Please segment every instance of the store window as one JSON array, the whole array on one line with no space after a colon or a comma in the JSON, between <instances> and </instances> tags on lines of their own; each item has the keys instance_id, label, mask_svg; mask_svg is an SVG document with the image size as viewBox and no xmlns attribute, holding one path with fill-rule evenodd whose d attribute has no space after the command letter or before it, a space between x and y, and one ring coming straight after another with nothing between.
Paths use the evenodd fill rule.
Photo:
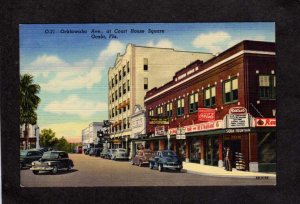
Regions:
<instances>
[{"instance_id":1,"label":"store window","mask_svg":"<svg viewBox=\"0 0 300 204\"><path fill-rule=\"evenodd\" d=\"M259 133L258 136L258 159L259 163L276 163L276 134L273 132L270 132L266 133Z\"/></svg>"},{"instance_id":2,"label":"store window","mask_svg":"<svg viewBox=\"0 0 300 204\"><path fill-rule=\"evenodd\" d=\"M198 138L193 138L190 143L190 149L189 147L190 151L190 159L189 157L190 162L196 163L200 163L201 155L201 148L200 139Z\"/></svg>"},{"instance_id":3,"label":"store window","mask_svg":"<svg viewBox=\"0 0 300 204\"><path fill-rule=\"evenodd\" d=\"M160 106L158 108L157 106L156 112L157 114L155 115L159 116L163 116L163 108L164 107Z\"/></svg>"},{"instance_id":4,"label":"store window","mask_svg":"<svg viewBox=\"0 0 300 204\"><path fill-rule=\"evenodd\" d=\"M214 86L207 88L204 90L204 107L211 107L215 105L216 103L216 87Z\"/></svg>"},{"instance_id":5,"label":"store window","mask_svg":"<svg viewBox=\"0 0 300 204\"><path fill-rule=\"evenodd\" d=\"M184 98L180 99L178 99L177 102L177 116L182 116L184 113Z\"/></svg>"},{"instance_id":6,"label":"store window","mask_svg":"<svg viewBox=\"0 0 300 204\"><path fill-rule=\"evenodd\" d=\"M208 138L206 138L205 145L206 146L205 151L205 164L215 166L219 165L218 164L218 159L219 149L218 140L217 136L212 136Z\"/></svg>"},{"instance_id":7,"label":"store window","mask_svg":"<svg viewBox=\"0 0 300 204\"><path fill-rule=\"evenodd\" d=\"M186 140L177 140L176 143L176 154L180 157L182 161L185 161L186 159Z\"/></svg>"},{"instance_id":8,"label":"store window","mask_svg":"<svg viewBox=\"0 0 300 204\"><path fill-rule=\"evenodd\" d=\"M148 78L144 78L144 90L147 90L148 88Z\"/></svg>"},{"instance_id":9,"label":"store window","mask_svg":"<svg viewBox=\"0 0 300 204\"><path fill-rule=\"evenodd\" d=\"M199 94L198 93L194 93L194 94L189 95L189 113L199 112L198 111L198 98Z\"/></svg>"},{"instance_id":10,"label":"store window","mask_svg":"<svg viewBox=\"0 0 300 204\"><path fill-rule=\"evenodd\" d=\"M233 78L233 79L228 80L224 82L223 87L223 99L224 103L229 103L236 102L238 99L238 80L237 78Z\"/></svg>"},{"instance_id":11,"label":"store window","mask_svg":"<svg viewBox=\"0 0 300 204\"><path fill-rule=\"evenodd\" d=\"M259 95L260 99L275 99L276 97L276 76L274 75L259 75Z\"/></svg>"},{"instance_id":12,"label":"store window","mask_svg":"<svg viewBox=\"0 0 300 204\"><path fill-rule=\"evenodd\" d=\"M123 94L126 94L126 83L123 83Z\"/></svg>"},{"instance_id":13,"label":"store window","mask_svg":"<svg viewBox=\"0 0 300 204\"><path fill-rule=\"evenodd\" d=\"M146 58L144 58L144 71L148 71L148 59Z\"/></svg>"},{"instance_id":14,"label":"store window","mask_svg":"<svg viewBox=\"0 0 300 204\"><path fill-rule=\"evenodd\" d=\"M173 115L173 106L172 102L168 103L166 105L166 116L168 117L172 117Z\"/></svg>"}]
</instances>

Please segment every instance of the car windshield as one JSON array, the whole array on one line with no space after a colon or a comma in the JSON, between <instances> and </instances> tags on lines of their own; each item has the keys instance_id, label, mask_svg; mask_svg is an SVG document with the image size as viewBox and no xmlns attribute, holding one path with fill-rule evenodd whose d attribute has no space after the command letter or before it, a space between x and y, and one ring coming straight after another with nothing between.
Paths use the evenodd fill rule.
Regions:
<instances>
[{"instance_id":1,"label":"car windshield","mask_svg":"<svg viewBox=\"0 0 300 204\"><path fill-rule=\"evenodd\" d=\"M45 152L42 157L42 159L54 159L58 158L59 153L57 152Z\"/></svg>"},{"instance_id":2,"label":"car windshield","mask_svg":"<svg viewBox=\"0 0 300 204\"><path fill-rule=\"evenodd\" d=\"M161 155L166 156L176 156L176 154L172 151L166 151L161 153L163 154Z\"/></svg>"},{"instance_id":3,"label":"car windshield","mask_svg":"<svg viewBox=\"0 0 300 204\"><path fill-rule=\"evenodd\" d=\"M21 150L20 152L20 156L26 156L27 155L27 151Z\"/></svg>"}]
</instances>

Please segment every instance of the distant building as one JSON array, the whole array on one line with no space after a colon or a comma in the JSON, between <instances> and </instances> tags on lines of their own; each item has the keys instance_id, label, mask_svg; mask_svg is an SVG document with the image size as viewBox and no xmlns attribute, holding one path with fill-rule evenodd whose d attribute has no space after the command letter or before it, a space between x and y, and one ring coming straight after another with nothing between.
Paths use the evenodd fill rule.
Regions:
<instances>
[{"instance_id":1,"label":"distant building","mask_svg":"<svg viewBox=\"0 0 300 204\"><path fill-rule=\"evenodd\" d=\"M129 43L123 55L118 54L115 61L114 66L109 69L108 74L109 91L108 94L108 105L109 118L113 123L110 129L110 134L113 141L117 141L117 146L124 146L126 139L134 136L130 126L131 122L130 116L134 113L133 107L136 105L140 105L142 109L144 106L144 97L147 91L157 86L162 86L167 81L171 80L174 73L184 67L188 64L196 60L206 61L212 58L212 54L208 53L181 51L168 48L145 47L132 44Z\"/></svg>"},{"instance_id":2,"label":"distant building","mask_svg":"<svg viewBox=\"0 0 300 204\"><path fill-rule=\"evenodd\" d=\"M89 124L89 126L82 130L82 146L83 144L84 148L93 147L97 145L98 145L99 139L97 136L97 131L99 131L103 126L103 122L93 122Z\"/></svg>"},{"instance_id":3,"label":"distant building","mask_svg":"<svg viewBox=\"0 0 300 204\"><path fill-rule=\"evenodd\" d=\"M25 128L25 124L24 123L21 127L20 125L20 149L27 149L34 148L38 148L40 147L39 142L40 129L39 129L38 125L33 125L29 124L28 127L28 141L27 148L25 147L26 143L26 139L24 135Z\"/></svg>"}]
</instances>

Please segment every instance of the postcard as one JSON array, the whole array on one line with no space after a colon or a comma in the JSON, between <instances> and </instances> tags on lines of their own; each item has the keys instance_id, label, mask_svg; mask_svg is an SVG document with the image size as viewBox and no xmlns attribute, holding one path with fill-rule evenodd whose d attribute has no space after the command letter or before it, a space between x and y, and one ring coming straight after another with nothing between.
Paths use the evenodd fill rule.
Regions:
<instances>
[{"instance_id":1,"label":"postcard","mask_svg":"<svg viewBox=\"0 0 300 204\"><path fill-rule=\"evenodd\" d=\"M247 186L276 185L276 61L275 22L233 22L231 23L116 23L94 24L23 24L19 25L20 56L20 187L74 187L143 186Z\"/></svg>"}]
</instances>

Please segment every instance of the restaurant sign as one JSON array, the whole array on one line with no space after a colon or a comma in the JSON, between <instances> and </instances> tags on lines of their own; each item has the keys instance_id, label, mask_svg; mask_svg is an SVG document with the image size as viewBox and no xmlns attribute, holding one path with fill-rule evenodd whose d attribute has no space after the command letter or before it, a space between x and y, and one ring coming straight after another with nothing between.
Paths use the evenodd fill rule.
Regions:
<instances>
[{"instance_id":1,"label":"restaurant sign","mask_svg":"<svg viewBox=\"0 0 300 204\"><path fill-rule=\"evenodd\" d=\"M249 127L249 114L247 113L247 109L243 107L234 107L229 109L229 114L227 114L227 128L240 128Z\"/></svg>"},{"instance_id":2,"label":"restaurant sign","mask_svg":"<svg viewBox=\"0 0 300 204\"><path fill-rule=\"evenodd\" d=\"M183 128L185 129L185 133L197 132L201 131L205 131L218 129L222 129L223 127L223 121L221 120L216 120L216 121L200 123L192 125L184 126ZM173 135L177 134L177 128L171 128L170 130L169 128L169 132L172 136Z\"/></svg>"},{"instance_id":3,"label":"restaurant sign","mask_svg":"<svg viewBox=\"0 0 300 204\"><path fill-rule=\"evenodd\" d=\"M165 134L165 127L163 126L158 126L156 127L155 128L155 136L164 136Z\"/></svg>"},{"instance_id":4,"label":"restaurant sign","mask_svg":"<svg viewBox=\"0 0 300 204\"><path fill-rule=\"evenodd\" d=\"M151 125L155 124L160 125L168 125L169 123L169 118L167 117L155 117L151 116L150 118L149 116L149 124Z\"/></svg>"},{"instance_id":5,"label":"restaurant sign","mask_svg":"<svg viewBox=\"0 0 300 204\"><path fill-rule=\"evenodd\" d=\"M256 118L254 119L255 123L255 127L276 127L276 118Z\"/></svg>"},{"instance_id":6,"label":"restaurant sign","mask_svg":"<svg viewBox=\"0 0 300 204\"><path fill-rule=\"evenodd\" d=\"M205 108L198 108L198 121L201 122L214 121L215 119L215 109Z\"/></svg>"}]
</instances>

